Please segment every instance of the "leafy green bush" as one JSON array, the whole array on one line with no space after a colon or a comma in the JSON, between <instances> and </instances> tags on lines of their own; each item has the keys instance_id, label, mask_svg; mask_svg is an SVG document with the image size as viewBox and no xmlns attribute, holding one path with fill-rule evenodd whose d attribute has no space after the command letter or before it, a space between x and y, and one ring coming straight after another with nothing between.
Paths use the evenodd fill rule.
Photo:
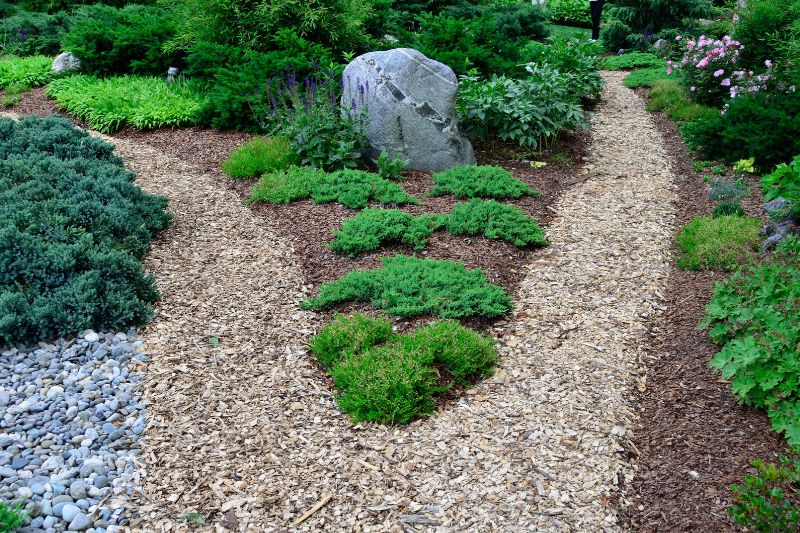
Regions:
<instances>
[{"instance_id":1,"label":"leafy green bush","mask_svg":"<svg viewBox=\"0 0 800 533\"><path fill-rule=\"evenodd\" d=\"M42 56L31 56L19 58L13 57L0 59L0 89L7 90L14 86L20 86L25 88L36 87L44 85L52 79L51 68L53 60L50 58Z\"/></svg>"},{"instance_id":2,"label":"leafy green bush","mask_svg":"<svg viewBox=\"0 0 800 533\"><path fill-rule=\"evenodd\" d=\"M582 27L591 28L590 6L588 0L549 0L546 7L551 19L568 25L573 25Z\"/></svg>"},{"instance_id":3,"label":"leafy green bush","mask_svg":"<svg viewBox=\"0 0 800 533\"><path fill-rule=\"evenodd\" d=\"M800 445L800 385L797 378L800 371L800 305L800 257L787 246L776 260L736 273L729 279L716 285L700 328L707 328L710 339L723 347L711 362L711 366L722 373L724 379L731 381L733 393L745 404L767 409L774 429L785 434L790 446Z\"/></svg>"},{"instance_id":4,"label":"leafy green bush","mask_svg":"<svg viewBox=\"0 0 800 533\"><path fill-rule=\"evenodd\" d=\"M800 486L800 461L781 456L779 464L767 464L760 460L753 460L752 465L758 470L755 475L746 474L744 485L734 485L732 488L734 496L729 512L738 524L745 526L752 531L771 533L788 533L800 529L800 508L791 496L796 495Z\"/></svg>"},{"instance_id":5,"label":"leafy green bush","mask_svg":"<svg viewBox=\"0 0 800 533\"><path fill-rule=\"evenodd\" d=\"M627 75L623 81L623 85L629 88L652 87L657 81L669 79L669 75L666 73L666 69L662 67L653 67L644 69L636 70Z\"/></svg>"},{"instance_id":6,"label":"leafy green bush","mask_svg":"<svg viewBox=\"0 0 800 533\"><path fill-rule=\"evenodd\" d=\"M756 256L760 244L759 231L761 224L760 219L734 216L717 217L697 217L684 227L677 237L677 244L680 254L677 263L678 267L690 270L717 268L733 271L743 264L751 263Z\"/></svg>"},{"instance_id":7,"label":"leafy green bush","mask_svg":"<svg viewBox=\"0 0 800 533\"><path fill-rule=\"evenodd\" d=\"M58 13L54 15L22 11L7 17L0 16L0 54L23 56L40 55L57 55L60 51L62 36L68 27L70 19L66 13Z\"/></svg>"},{"instance_id":8,"label":"leafy green bush","mask_svg":"<svg viewBox=\"0 0 800 533\"><path fill-rule=\"evenodd\" d=\"M795 155L800 153L800 92L769 96L757 94L745 94L730 100L724 114L708 115L697 121L685 124L681 130L690 148L699 151L704 158L729 162L755 157L756 168L767 172L778 164L790 161Z\"/></svg>"},{"instance_id":9,"label":"leafy green bush","mask_svg":"<svg viewBox=\"0 0 800 533\"><path fill-rule=\"evenodd\" d=\"M85 75L78 75L55 80L49 84L45 90L46 95L55 99L59 107L85 121L93 128L105 133L113 132L127 124L142 129L152 129L167 126L174 127L194 124L198 121L204 98L193 84L185 82L166 83L163 79L149 77L129 76L102 78Z\"/></svg>"},{"instance_id":10,"label":"leafy green bush","mask_svg":"<svg viewBox=\"0 0 800 533\"><path fill-rule=\"evenodd\" d=\"M336 319L327 325L316 335L311 339L310 348L320 363L326 367L330 367L351 355L360 353L374 346L394 338L391 321L381 318L373 318L361 313L356 313L349 315L337 315Z\"/></svg>"},{"instance_id":11,"label":"leafy green bush","mask_svg":"<svg viewBox=\"0 0 800 533\"><path fill-rule=\"evenodd\" d=\"M678 103L686 98L686 93L679 83L675 79L669 78L665 78L653 81L646 108L649 111L667 111L675 107Z\"/></svg>"},{"instance_id":12,"label":"leafy green bush","mask_svg":"<svg viewBox=\"0 0 800 533\"><path fill-rule=\"evenodd\" d=\"M334 233L334 238L329 247L337 253L354 257L358 254L376 250L381 246L391 242L397 242L413 246L415 250L421 250L426 246L429 238L434 231L444 226L447 217L442 215L428 215L414 216L395 209L386 210L380 209L364 209L356 216L344 222L340 230Z\"/></svg>"},{"instance_id":13,"label":"leafy green bush","mask_svg":"<svg viewBox=\"0 0 800 533\"><path fill-rule=\"evenodd\" d=\"M73 53L81 61L81 70L86 73L101 75L133 73L138 74L166 74L168 68L177 63L179 56L175 54L165 54L162 49L167 40L173 36L176 20L172 12L153 6L129 5L120 9L102 5L80 7L72 18L70 27L63 37L63 48Z\"/></svg>"},{"instance_id":14,"label":"leafy green bush","mask_svg":"<svg viewBox=\"0 0 800 533\"><path fill-rule=\"evenodd\" d=\"M361 171L347 169L331 173L307 167L291 167L287 170L264 174L260 183L252 190L251 201L262 201L279 204L311 197L315 203L337 202L353 209L365 208L370 200L386 204L418 204L419 200L405 193L402 187L375 174Z\"/></svg>"},{"instance_id":15,"label":"leafy green bush","mask_svg":"<svg viewBox=\"0 0 800 533\"><path fill-rule=\"evenodd\" d=\"M739 217L745 217L745 212L741 204L737 201L724 201L716 205L713 211L712 217L717 218L730 216Z\"/></svg>"},{"instance_id":16,"label":"leafy green bush","mask_svg":"<svg viewBox=\"0 0 800 533\"><path fill-rule=\"evenodd\" d=\"M401 172L406 168L408 161L397 155L390 156L384 149L377 159L373 160L377 168L379 175L384 178L397 181L402 179Z\"/></svg>"},{"instance_id":17,"label":"leafy green bush","mask_svg":"<svg viewBox=\"0 0 800 533\"><path fill-rule=\"evenodd\" d=\"M578 39L550 37L546 43L532 41L525 46L521 53L522 58L528 61L539 64L546 64L557 69L562 74L569 78L567 83L574 98L579 99L590 96L599 101L604 82L598 70L599 64L599 59L597 55L601 50L597 43Z\"/></svg>"},{"instance_id":18,"label":"leafy green bush","mask_svg":"<svg viewBox=\"0 0 800 533\"><path fill-rule=\"evenodd\" d=\"M644 47L669 33L669 29L685 27L692 19L712 18L715 11L711 0L673 0L666 2L659 0L615 0L604 14L610 22L601 28L601 39L611 51L615 51L621 48Z\"/></svg>"},{"instance_id":19,"label":"leafy green bush","mask_svg":"<svg viewBox=\"0 0 800 533\"><path fill-rule=\"evenodd\" d=\"M125 170L120 159L114 156L112 146L73 127L69 121L56 117L25 117L18 123L0 118L0 265L0 342L32 341L57 337L85 329L117 329L146 322L152 315L151 304L159 298L151 276L143 274L140 259L149 249L152 235L167 226L171 218L165 211L167 199L143 193L134 183L135 175Z\"/></svg>"},{"instance_id":20,"label":"leafy green bush","mask_svg":"<svg viewBox=\"0 0 800 533\"><path fill-rule=\"evenodd\" d=\"M451 194L459 198L492 198L496 199L517 198L524 196L541 196L540 192L535 190L525 183L513 177L511 173L501 167L491 166L465 165L466 166L453 167L445 171L436 173L432 177L435 185L430 195L435 197Z\"/></svg>"},{"instance_id":21,"label":"leafy green bush","mask_svg":"<svg viewBox=\"0 0 800 533\"><path fill-rule=\"evenodd\" d=\"M435 321L427 326L418 329L401 339L403 348L414 353L425 354L442 367L460 386L469 386L471 382L492 375L497 359L497 352L492 339L464 327L454 320Z\"/></svg>"},{"instance_id":22,"label":"leafy green bush","mask_svg":"<svg viewBox=\"0 0 800 533\"><path fill-rule=\"evenodd\" d=\"M273 172L285 169L296 163L296 157L288 140L283 137L273 136L275 137L256 137L243 144L232 151L227 159L222 164L222 170L229 176L233 178L254 178L268 172Z\"/></svg>"},{"instance_id":23,"label":"leafy green bush","mask_svg":"<svg viewBox=\"0 0 800 533\"><path fill-rule=\"evenodd\" d=\"M739 69L762 69L764 60L781 61L781 44L785 41L791 25L800 19L800 3L793 0L751 0L738 11L739 18L735 26L735 38L745 44L740 54Z\"/></svg>"},{"instance_id":24,"label":"leafy green bush","mask_svg":"<svg viewBox=\"0 0 800 533\"><path fill-rule=\"evenodd\" d=\"M493 75L491 79L484 80L473 74L461 77L457 105L457 110L469 137L492 140L497 138L533 148L547 148L555 144L560 133L564 130L588 127L585 115L572 85L573 78L548 65L529 64L526 68L529 75L522 80Z\"/></svg>"},{"instance_id":25,"label":"leafy green bush","mask_svg":"<svg viewBox=\"0 0 800 533\"><path fill-rule=\"evenodd\" d=\"M455 205L447 219L447 230L454 235L482 235L490 239L500 239L505 240L517 246L545 246L549 244L545 237L543 230L539 227L536 221L514 206L499 203L492 200L479 200L475 199L465 203Z\"/></svg>"},{"instance_id":26,"label":"leafy green bush","mask_svg":"<svg viewBox=\"0 0 800 533\"><path fill-rule=\"evenodd\" d=\"M659 67L663 70L666 70L666 61L651 53L637 52L631 52L625 54L605 57L601 59L601 69L614 71L640 68L648 68Z\"/></svg>"},{"instance_id":27,"label":"leafy green bush","mask_svg":"<svg viewBox=\"0 0 800 533\"><path fill-rule=\"evenodd\" d=\"M796 214L800 214L800 155L797 155L790 164L783 163L777 166L775 170L762 178L762 191L764 195L764 200L770 201L780 197L785 199L791 202L791 210Z\"/></svg>"},{"instance_id":28,"label":"leafy green bush","mask_svg":"<svg viewBox=\"0 0 800 533\"><path fill-rule=\"evenodd\" d=\"M26 514L21 503L13 507L9 505L4 501L0 501L0 533L12 533L22 526L24 522Z\"/></svg>"},{"instance_id":29,"label":"leafy green bush","mask_svg":"<svg viewBox=\"0 0 800 533\"><path fill-rule=\"evenodd\" d=\"M449 389L449 383L438 385L444 379L467 387L476 380L492 374L497 358L493 340L466 328L454 321L438 321L404 335L392 333L391 323L384 319L374 319L357 313L349 316L339 316L324 328L311 341L311 350L323 365L330 367L335 386L339 389L337 401L341 409L350 414L355 422L366 420L387 424L405 423L413 419L432 413L435 407L434 394ZM440 376L433 364L444 370L445 375Z\"/></svg>"},{"instance_id":30,"label":"leafy green bush","mask_svg":"<svg viewBox=\"0 0 800 533\"><path fill-rule=\"evenodd\" d=\"M19 0L20 9L35 12L40 12L53 13L63 11L71 11L78 6L92 4L102 4L115 7L122 7L129 3L129 0ZM156 0L137 0L136 4L152 4Z\"/></svg>"},{"instance_id":31,"label":"leafy green bush","mask_svg":"<svg viewBox=\"0 0 800 533\"><path fill-rule=\"evenodd\" d=\"M384 267L376 270L354 271L336 281L322 284L319 297L304 300L302 307L306 309L322 309L350 301L361 301L368 302L392 315L403 316L435 315L444 318L463 318L474 316L493 318L501 315L511 309L511 301L501 287L490 284L482 270L468 270L460 263L403 256L383 259Z\"/></svg>"}]
</instances>

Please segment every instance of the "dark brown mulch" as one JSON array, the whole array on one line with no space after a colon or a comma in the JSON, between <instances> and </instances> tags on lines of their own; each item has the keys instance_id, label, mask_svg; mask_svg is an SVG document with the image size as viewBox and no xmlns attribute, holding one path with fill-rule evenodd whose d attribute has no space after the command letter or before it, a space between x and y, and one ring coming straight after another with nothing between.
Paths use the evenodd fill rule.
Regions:
<instances>
[{"instance_id":1,"label":"dark brown mulch","mask_svg":"<svg viewBox=\"0 0 800 533\"><path fill-rule=\"evenodd\" d=\"M785 451L785 443L772 430L764 411L737 405L729 386L707 363L719 349L696 326L701 320L715 282L728 276L722 271L691 272L672 268L666 293L667 309L652 337L654 346L648 366L647 389L641 398L642 411L640 425L635 431L634 443L639 452L637 474L627 491L633 503L627 511L627 525L638 531L721 531L738 529L726 512L731 500L730 485L742 482L753 458L771 459ZM707 198L701 172L692 172L692 160L673 122L660 112L652 115L666 140L676 175L680 177L677 229L695 216L709 216L714 206ZM758 181L754 178L750 183L753 194L744 204L747 214L760 216Z\"/></svg>"}]
</instances>

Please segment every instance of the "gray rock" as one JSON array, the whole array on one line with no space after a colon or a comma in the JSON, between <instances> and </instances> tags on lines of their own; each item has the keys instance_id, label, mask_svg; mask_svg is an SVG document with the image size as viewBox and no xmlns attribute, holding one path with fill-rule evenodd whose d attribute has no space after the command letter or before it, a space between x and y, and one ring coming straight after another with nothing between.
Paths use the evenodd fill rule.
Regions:
<instances>
[{"instance_id":1,"label":"gray rock","mask_svg":"<svg viewBox=\"0 0 800 533\"><path fill-rule=\"evenodd\" d=\"M78 506L70 503L64 505L61 509L61 516L64 521L69 523L77 516L82 512Z\"/></svg>"},{"instance_id":2,"label":"gray rock","mask_svg":"<svg viewBox=\"0 0 800 533\"><path fill-rule=\"evenodd\" d=\"M80 60L70 52L63 52L54 59L51 69L52 74L61 74L69 71L78 70L80 67Z\"/></svg>"},{"instance_id":3,"label":"gray rock","mask_svg":"<svg viewBox=\"0 0 800 533\"><path fill-rule=\"evenodd\" d=\"M450 67L428 58L416 50L404 47L390 50L368 53L357 57L344 70L342 105L346 108L354 107L356 112L364 111L367 119L366 130L369 147L367 156L375 158L383 151L408 161L408 169L439 171L455 166L476 163L471 143L460 132L455 107L458 85L457 77Z\"/></svg>"},{"instance_id":4,"label":"gray rock","mask_svg":"<svg viewBox=\"0 0 800 533\"><path fill-rule=\"evenodd\" d=\"M669 46L669 42L667 40L663 39L659 39L653 44L653 48L660 52L667 48Z\"/></svg>"},{"instance_id":5,"label":"gray rock","mask_svg":"<svg viewBox=\"0 0 800 533\"><path fill-rule=\"evenodd\" d=\"M766 213L771 216L777 215L778 216L784 215L791 205L791 201L781 197L779 197L763 204L763 207Z\"/></svg>"},{"instance_id":6,"label":"gray rock","mask_svg":"<svg viewBox=\"0 0 800 533\"><path fill-rule=\"evenodd\" d=\"M87 514L83 513L78 513L74 518L69 524L69 529L73 531L84 531L92 526L92 520Z\"/></svg>"}]
</instances>

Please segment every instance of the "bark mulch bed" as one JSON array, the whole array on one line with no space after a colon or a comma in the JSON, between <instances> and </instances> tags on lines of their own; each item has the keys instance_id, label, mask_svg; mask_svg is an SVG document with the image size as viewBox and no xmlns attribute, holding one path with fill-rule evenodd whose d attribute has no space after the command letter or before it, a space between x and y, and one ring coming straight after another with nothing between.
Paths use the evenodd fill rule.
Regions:
<instances>
[{"instance_id":1,"label":"bark mulch bed","mask_svg":"<svg viewBox=\"0 0 800 533\"><path fill-rule=\"evenodd\" d=\"M637 474L627 490L632 503L627 510L627 525L638 531L717 531L738 529L726 510L731 501L730 485L742 482L753 458L772 459L786 449L784 441L775 434L764 411L738 405L728 383L709 367L708 362L719 350L697 326L704 314L704 308L711 296L714 283L728 277L727 273L715 271L696 272L680 270L673 266L666 291L667 310L652 333L653 348L648 363L647 388L640 399L642 411L639 427L635 431L634 443L639 452ZM692 160L674 123L662 113L654 113L653 117L664 138L672 160L675 175L680 177L675 231L695 216L709 216L713 208L704 189L703 172L692 171ZM749 216L761 216L758 180L754 178L750 183L753 194L742 203Z\"/></svg>"}]
</instances>

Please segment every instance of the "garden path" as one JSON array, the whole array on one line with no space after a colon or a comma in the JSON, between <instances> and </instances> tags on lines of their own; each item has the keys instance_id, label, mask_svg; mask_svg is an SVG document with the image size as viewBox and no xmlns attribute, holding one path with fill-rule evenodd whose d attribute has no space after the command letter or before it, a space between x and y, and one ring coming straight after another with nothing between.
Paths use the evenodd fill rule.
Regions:
<instances>
[{"instance_id":1,"label":"garden path","mask_svg":"<svg viewBox=\"0 0 800 533\"><path fill-rule=\"evenodd\" d=\"M645 385L643 364L649 320L658 310L669 267L675 195L664 143L636 94L620 85L625 73L603 73L609 88L593 119L592 160L585 166L590 178L568 189L554 207L558 214L546 231L552 244L527 268L514 315L494 328L502 352L498 372L429 418L404 427L352 426L336 407L326 378L303 348L315 317L297 308L305 292L289 242L206 175L176 158L128 141L112 140L146 191L168 195L176 223L155 241L145 267L156 274L163 297L156 318L142 333L150 360L144 381L152 415L142 456L147 484L138 504L144 530L184 530L196 511L211 525L246 531L284 529L322 503L297 529L337 531L436 531L614 530L626 480L632 476L630 432L636 418L635 395Z\"/></svg>"}]
</instances>

